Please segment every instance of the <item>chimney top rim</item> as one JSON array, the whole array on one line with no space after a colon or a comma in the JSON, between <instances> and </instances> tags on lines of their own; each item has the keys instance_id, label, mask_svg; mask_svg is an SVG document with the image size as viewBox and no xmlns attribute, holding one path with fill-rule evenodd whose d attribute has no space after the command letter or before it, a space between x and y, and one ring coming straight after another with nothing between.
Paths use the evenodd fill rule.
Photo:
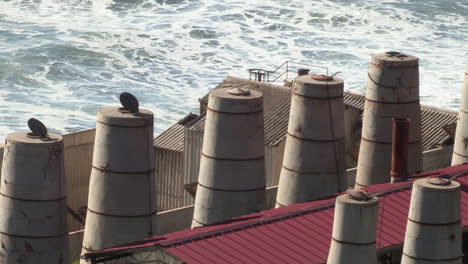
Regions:
<instances>
[{"instance_id":1,"label":"chimney top rim","mask_svg":"<svg viewBox=\"0 0 468 264\"><path fill-rule=\"evenodd\" d=\"M353 200L360 201L368 201L372 199L373 197L367 191L360 189L355 189L349 188L346 192L349 198Z\"/></svg>"},{"instance_id":2,"label":"chimney top rim","mask_svg":"<svg viewBox=\"0 0 468 264\"><path fill-rule=\"evenodd\" d=\"M251 95L250 89L240 88L232 88L228 90L227 89L227 94L228 93L235 96L247 96Z\"/></svg>"},{"instance_id":3,"label":"chimney top rim","mask_svg":"<svg viewBox=\"0 0 468 264\"><path fill-rule=\"evenodd\" d=\"M453 180L444 178L436 177L438 178L429 178L428 177L427 182L432 185L443 186L447 186L451 184Z\"/></svg>"},{"instance_id":4,"label":"chimney top rim","mask_svg":"<svg viewBox=\"0 0 468 264\"><path fill-rule=\"evenodd\" d=\"M323 74L315 74L311 75L311 77L313 80L320 81L332 81L334 80L333 76L331 76Z\"/></svg>"}]
</instances>

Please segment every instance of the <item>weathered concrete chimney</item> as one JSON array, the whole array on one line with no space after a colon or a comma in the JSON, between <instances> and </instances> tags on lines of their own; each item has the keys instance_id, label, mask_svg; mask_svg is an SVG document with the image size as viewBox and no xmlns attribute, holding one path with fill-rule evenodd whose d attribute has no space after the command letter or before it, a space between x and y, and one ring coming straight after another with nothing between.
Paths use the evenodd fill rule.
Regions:
<instances>
[{"instance_id":1,"label":"weathered concrete chimney","mask_svg":"<svg viewBox=\"0 0 468 264\"><path fill-rule=\"evenodd\" d=\"M120 96L124 108L114 107L106 107L98 110L91 176L89 186L88 206L83 245L83 253L124 244L153 236L157 234L156 218L157 214L157 201L154 171L155 170L153 142L153 114L150 110L138 109L138 103L134 97L126 92ZM125 98L132 99L126 102Z\"/></svg>"},{"instance_id":2,"label":"weathered concrete chimney","mask_svg":"<svg viewBox=\"0 0 468 264\"><path fill-rule=\"evenodd\" d=\"M70 263L69 257L67 217L66 188L62 136L55 134L49 134L45 132L43 136L33 133L18 132L9 134L6 138L5 150L3 160L2 175L0 193L0 238L1 242L0 255L0 263L28 263L33 264Z\"/></svg>"},{"instance_id":3,"label":"weathered concrete chimney","mask_svg":"<svg viewBox=\"0 0 468 264\"><path fill-rule=\"evenodd\" d=\"M379 203L377 197L372 197L362 190L349 190L348 194L344 194L337 197L336 201L331 244L327 262L329 264L346 264L350 263L371 264L377 263L376 238L377 219Z\"/></svg>"},{"instance_id":4,"label":"weathered concrete chimney","mask_svg":"<svg viewBox=\"0 0 468 264\"><path fill-rule=\"evenodd\" d=\"M413 187L406 231L402 259L401 264L426 263L462 263L462 235L460 225L460 183L446 179L434 178L429 179L420 179L414 182Z\"/></svg>"},{"instance_id":5,"label":"weathered concrete chimney","mask_svg":"<svg viewBox=\"0 0 468 264\"><path fill-rule=\"evenodd\" d=\"M344 126L343 80L329 76L319 75L301 75L296 78L291 104L287 138L275 207L285 206L300 202L308 201L321 198L343 190L345 183L345 149Z\"/></svg>"},{"instance_id":6,"label":"weathered concrete chimney","mask_svg":"<svg viewBox=\"0 0 468 264\"><path fill-rule=\"evenodd\" d=\"M356 187L361 187L388 182L390 181L390 173L392 145L392 118L407 118L411 119L408 141L408 171L409 175L422 171L421 118L419 95L419 83L418 58L396 52L388 52L380 54L373 55L369 67L362 133L356 179Z\"/></svg>"},{"instance_id":7,"label":"weathered concrete chimney","mask_svg":"<svg viewBox=\"0 0 468 264\"><path fill-rule=\"evenodd\" d=\"M264 209L265 201L264 136L263 109L263 98L260 92L252 90L222 88L213 90L209 96L201 161L192 227L198 227L223 221L238 216L247 214Z\"/></svg>"},{"instance_id":8,"label":"weathered concrete chimney","mask_svg":"<svg viewBox=\"0 0 468 264\"><path fill-rule=\"evenodd\" d=\"M464 83L462 89L462 95L459 114L458 117L456 132L454 143L454 147L452 159L452 166L462 164L468 162L468 63L465 70L464 79Z\"/></svg>"}]
</instances>

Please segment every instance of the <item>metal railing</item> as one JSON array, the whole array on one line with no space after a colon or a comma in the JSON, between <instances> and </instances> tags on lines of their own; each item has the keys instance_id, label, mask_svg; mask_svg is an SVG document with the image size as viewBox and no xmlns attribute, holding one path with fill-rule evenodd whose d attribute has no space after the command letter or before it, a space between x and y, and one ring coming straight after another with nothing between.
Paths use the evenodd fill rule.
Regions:
<instances>
[{"instance_id":1,"label":"metal railing","mask_svg":"<svg viewBox=\"0 0 468 264\"><path fill-rule=\"evenodd\" d=\"M296 75L302 71L307 74L308 70L309 69L299 68L300 66L304 66L312 68L318 68L324 70L326 75L329 75L328 68L326 67L309 64L297 62L291 61L293 60L288 60L273 70L267 70L255 68L249 70L249 79L261 82L272 83L278 81L283 75L287 81L288 80L290 72L294 72Z\"/></svg>"}]
</instances>

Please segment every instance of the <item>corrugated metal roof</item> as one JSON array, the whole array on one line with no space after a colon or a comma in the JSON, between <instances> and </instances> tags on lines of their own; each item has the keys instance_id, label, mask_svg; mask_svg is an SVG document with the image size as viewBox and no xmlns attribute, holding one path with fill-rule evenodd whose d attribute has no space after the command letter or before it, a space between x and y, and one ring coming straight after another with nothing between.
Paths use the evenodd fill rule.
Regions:
<instances>
[{"instance_id":1,"label":"corrugated metal roof","mask_svg":"<svg viewBox=\"0 0 468 264\"><path fill-rule=\"evenodd\" d=\"M344 94L344 104L348 107L352 107L358 109L362 111L364 108L365 100L365 96L362 94L354 92L348 91L347 90Z\"/></svg>"},{"instance_id":2,"label":"corrugated metal roof","mask_svg":"<svg viewBox=\"0 0 468 264\"><path fill-rule=\"evenodd\" d=\"M327 258L331 239L334 211L335 197L328 199L297 204L240 217L223 224L181 231L138 242L118 248L104 250L92 253L88 256L112 254L124 250L157 246L161 247L176 257L188 263L324 263ZM403 243L412 188L412 181L390 184L375 185L365 189L371 193L378 196L380 201L376 238L378 249L383 249ZM461 174L456 180L462 184L461 206L462 210L462 227L468 227L468 165L461 165L416 176L410 180L430 176L434 177Z\"/></svg>"},{"instance_id":3,"label":"corrugated metal roof","mask_svg":"<svg viewBox=\"0 0 468 264\"><path fill-rule=\"evenodd\" d=\"M288 87L269 84L238 78L227 77L222 84L218 85L215 89L225 87L238 87L258 90L264 94L265 144L270 145L275 145L285 137L287 130L291 100L291 89ZM449 136L443 127L446 125L456 122L457 118L457 112L422 105L421 107L422 123L422 143L424 151L431 149L444 142ZM363 112L365 100L365 95L348 91L344 93L344 104L348 107L353 107ZM190 128L199 131L203 131L204 127L204 118L202 118ZM201 105L206 105L209 96L207 95L200 99Z\"/></svg>"},{"instance_id":4,"label":"corrugated metal roof","mask_svg":"<svg viewBox=\"0 0 468 264\"><path fill-rule=\"evenodd\" d=\"M177 123L172 126L159 135L154 139L154 146L160 148L172 150L182 152L184 149L184 131L185 127L184 126Z\"/></svg>"},{"instance_id":5,"label":"corrugated metal roof","mask_svg":"<svg viewBox=\"0 0 468 264\"><path fill-rule=\"evenodd\" d=\"M422 138L422 144L423 150L427 150L433 148L439 144L441 144L450 137L444 128L447 125L453 124L457 122L458 114L457 112L428 106L421 106Z\"/></svg>"},{"instance_id":6,"label":"corrugated metal roof","mask_svg":"<svg viewBox=\"0 0 468 264\"><path fill-rule=\"evenodd\" d=\"M160 148L172 150L182 152L184 149L184 132L185 128L191 125L198 120L199 116L195 114L191 113L166 130L164 131L154 139L154 146Z\"/></svg>"}]
</instances>

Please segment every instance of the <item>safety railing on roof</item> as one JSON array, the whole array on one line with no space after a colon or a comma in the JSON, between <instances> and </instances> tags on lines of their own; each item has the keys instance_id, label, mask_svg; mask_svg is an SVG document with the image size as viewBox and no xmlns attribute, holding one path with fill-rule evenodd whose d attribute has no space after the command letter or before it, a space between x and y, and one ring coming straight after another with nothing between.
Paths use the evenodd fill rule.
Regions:
<instances>
[{"instance_id":1,"label":"safety railing on roof","mask_svg":"<svg viewBox=\"0 0 468 264\"><path fill-rule=\"evenodd\" d=\"M281 77L285 77L284 80L289 80L289 73L295 73L295 75L300 75L307 74L311 70L307 68L303 68L304 66L312 68L317 68L325 71L324 74L328 75L328 68L326 67L309 64L291 61L286 61L274 70L267 70L255 68L249 70L249 79L261 82L272 83L278 81Z\"/></svg>"}]
</instances>

